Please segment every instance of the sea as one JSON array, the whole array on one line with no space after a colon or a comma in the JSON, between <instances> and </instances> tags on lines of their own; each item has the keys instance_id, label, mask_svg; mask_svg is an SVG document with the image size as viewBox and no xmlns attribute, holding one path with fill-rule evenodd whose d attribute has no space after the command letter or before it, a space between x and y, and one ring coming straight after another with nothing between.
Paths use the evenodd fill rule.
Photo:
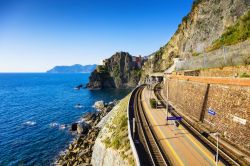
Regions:
<instances>
[{"instance_id":1,"label":"sea","mask_svg":"<svg viewBox=\"0 0 250 166\"><path fill-rule=\"evenodd\" d=\"M95 101L102 100L109 102L115 99L119 100L126 96L131 90L127 89L121 90L110 89L104 90L92 91L85 89L75 90L74 87L81 84L85 85L88 81L89 74L84 74L80 73L76 74L60 74L38 73L2 73L0 76L0 166L14 166L18 165L29 166L29 165L44 166L53 165L53 164L60 153L67 148L69 144L76 136L69 130L72 123L79 121L81 116L89 112L97 111L93 107ZM81 104L82 108L75 108L76 104Z\"/></svg>"}]
</instances>

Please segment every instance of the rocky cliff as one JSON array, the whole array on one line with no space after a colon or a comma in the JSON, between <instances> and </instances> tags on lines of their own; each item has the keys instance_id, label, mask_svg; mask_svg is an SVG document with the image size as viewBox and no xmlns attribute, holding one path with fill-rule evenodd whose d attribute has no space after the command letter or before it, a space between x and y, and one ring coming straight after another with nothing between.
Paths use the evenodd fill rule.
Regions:
<instances>
[{"instance_id":1,"label":"rocky cliff","mask_svg":"<svg viewBox=\"0 0 250 166\"><path fill-rule=\"evenodd\" d=\"M94 166L115 166L119 165L120 166L135 165L134 160L130 146L128 135L127 120L127 107L129 98L129 94L128 96L119 102L119 104L114 107L111 112L110 112L98 123L97 127L101 129L96 139L93 149L91 164Z\"/></svg>"},{"instance_id":2,"label":"rocky cliff","mask_svg":"<svg viewBox=\"0 0 250 166\"><path fill-rule=\"evenodd\" d=\"M222 35L229 26L234 25L241 16L250 10L250 0L196 0L193 4L191 12L183 18L181 23L175 33L167 44L159 49L154 55L151 60L146 63L143 68L143 75L151 72L162 71L166 69L171 66L173 62L172 59L178 57L183 58L187 58L192 56L196 56L203 52L217 39Z\"/></svg>"},{"instance_id":3,"label":"rocky cliff","mask_svg":"<svg viewBox=\"0 0 250 166\"><path fill-rule=\"evenodd\" d=\"M88 87L91 89L114 88L120 88L135 87L137 84L140 78L140 68L143 62L141 57L134 57L129 54L130 53L124 52L117 52L112 56L108 59L104 60L102 65L97 66L97 68L92 72L90 77L89 78L89 82Z\"/></svg>"}]
</instances>

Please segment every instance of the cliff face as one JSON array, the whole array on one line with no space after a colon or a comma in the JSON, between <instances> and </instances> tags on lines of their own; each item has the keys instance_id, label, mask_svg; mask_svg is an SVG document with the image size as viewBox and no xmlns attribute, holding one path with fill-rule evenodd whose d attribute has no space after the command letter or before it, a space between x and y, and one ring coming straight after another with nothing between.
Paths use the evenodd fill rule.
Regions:
<instances>
[{"instance_id":1,"label":"cliff face","mask_svg":"<svg viewBox=\"0 0 250 166\"><path fill-rule=\"evenodd\" d=\"M117 52L110 58L103 61L103 65L101 65L97 66L96 70L92 72L90 77L89 78L89 82L88 87L91 89L112 88L120 88L135 87L137 84L140 78L140 69L142 61L140 57L132 57L129 53L123 52Z\"/></svg>"},{"instance_id":2,"label":"cliff face","mask_svg":"<svg viewBox=\"0 0 250 166\"><path fill-rule=\"evenodd\" d=\"M193 5L191 12L187 16L183 18L182 22L175 33L167 44L159 49L155 54L154 52L154 57L145 64L143 68L143 73L162 71L171 66L172 62L172 59L177 57L186 58L197 55L205 51L215 40L219 38L228 26L235 24L239 17L247 12L250 8L250 0L196 0Z\"/></svg>"},{"instance_id":3,"label":"cliff face","mask_svg":"<svg viewBox=\"0 0 250 166\"><path fill-rule=\"evenodd\" d=\"M110 112L98 123L97 127L101 128L94 145L93 150L91 162L92 166L117 166L117 165L121 166L134 165L134 160L133 155L131 150L128 136L127 119L127 107L129 99L129 95L118 103L119 104L114 107L111 112Z\"/></svg>"}]
</instances>

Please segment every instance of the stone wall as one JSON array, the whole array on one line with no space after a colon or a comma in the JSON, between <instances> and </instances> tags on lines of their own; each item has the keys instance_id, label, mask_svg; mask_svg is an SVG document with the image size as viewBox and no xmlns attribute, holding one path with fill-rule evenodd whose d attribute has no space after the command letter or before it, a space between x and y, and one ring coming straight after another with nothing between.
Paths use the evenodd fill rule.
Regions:
<instances>
[{"instance_id":1,"label":"stone wall","mask_svg":"<svg viewBox=\"0 0 250 166\"><path fill-rule=\"evenodd\" d=\"M167 86L168 88L168 98L173 104L179 108L178 111L180 111L189 118L193 119L195 123L199 122L206 128L210 131L213 132L218 130L223 138L232 144L247 152L250 152L250 126L249 122L250 118L250 86L243 86L215 84L209 84L208 78L206 78L207 83L194 82L187 79L186 80L182 79L173 78L171 79L166 79L164 86L164 95L167 96ZM215 116L208 114L208 109L210 108L216 112Z\"/></svg>"},{"instance_id":2,"label":"stone wall","mask_svg":"<svg viewBox=\"0 0 250 166\"><path fill-rule=\"evenodd\" d=\"M210 107L216 111L216 116L211 116L206 111L205 118L205 122L208 127L213 130L217 131L217 130L221 133L224 138L237 145L243 148L249 152L250 150L250 126L249 122L250 118L250 87L230 86L211 85L209 90L207 103L206 110ZM246 120L246 124L237 121L238 118L244 119Z\"/></svg>"},{"instance_id":3,"label":"stone wall","mask_svg":"<svg viewBox=\"0 0 250 166\"><path fill-rule=\"evenodd\" d=\"M169 81L169 100L177 105L183 113L189 116L195 120L197 121L200 119L200 115L202 108L204 97L204 95L206 91L206 84L202 83L192 84L194 83L182 80L173 80Z\"/></svg>"}]
</instances>

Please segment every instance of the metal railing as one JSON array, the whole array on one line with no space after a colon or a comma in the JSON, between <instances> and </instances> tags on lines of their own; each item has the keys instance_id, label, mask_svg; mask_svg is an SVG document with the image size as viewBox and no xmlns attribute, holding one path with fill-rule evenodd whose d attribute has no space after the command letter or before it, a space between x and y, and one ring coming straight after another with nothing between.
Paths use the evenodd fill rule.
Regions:
<instances>
[{"instance_id":1,"label":"metal railing","mask_svg":"<svg viewBox=\"0 0 250 166\"><path fill-rule=\"evenodd\" d=\"M208 68L222 68L228 66L246 65L250 63L250 40L231 46L224 46L216 50L207 53L203 53L195 57L186 58L186 59L182 61L176 62L176 71L185 70L194 70Z\"/></svg>"}]
</instances>

